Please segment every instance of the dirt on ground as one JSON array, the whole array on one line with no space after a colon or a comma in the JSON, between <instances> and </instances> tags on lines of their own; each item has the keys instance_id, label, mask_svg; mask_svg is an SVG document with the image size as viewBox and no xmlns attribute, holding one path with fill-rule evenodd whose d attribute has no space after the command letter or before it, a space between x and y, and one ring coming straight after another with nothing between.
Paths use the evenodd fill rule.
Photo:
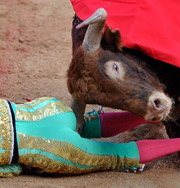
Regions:
<instances>
[{"instance_id":1,"label":"dirt on ground","mask_svg":"<svg viewBox=\"0 0 180 188\"><path fill-rule=\"evenodd\" d=\"M0 3L0 81L1 85L0 90L0 97L19 103L25 102L27 98L33 99L38 97L49 96L58 98L69 106L70 100L70 95L68 92L66 84L66 72L71 60L72 55L71 48L71 24L74 12L69 1L65 0L1 0ZM130 188L132 187L137 188L180 188L180 177L179 160L177 155L171 155L150 163L146 167L143 173L134 174L130 173L107 171L109 172L99 172L76 176L38 176L31 174L23 174L18 177L10 178L0 178L0 187L13 188L27 187L48 188L71 188L80 187L89 188L93 187L104 188L117 188L115 187ZM111 138L105 140L109 141L118 142L148 138L167 138L165 130L162 125L144 125L139 128ZM93 108L90 105L88 109Z\"/></svg>"}]
</instances>

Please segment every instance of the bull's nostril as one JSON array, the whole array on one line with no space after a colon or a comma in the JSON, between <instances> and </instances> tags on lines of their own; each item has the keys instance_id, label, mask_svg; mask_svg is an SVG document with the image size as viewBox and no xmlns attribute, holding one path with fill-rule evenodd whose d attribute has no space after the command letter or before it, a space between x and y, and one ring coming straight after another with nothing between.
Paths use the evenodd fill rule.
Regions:
<instances>
[{"instance_id":1,"label":"bull's nostril","mask_svg":"<svg viewBox=\"0 0 180 188\"><path fill-rule=\"evenodd\" d=\"M160 117L155 117L151 119L151 121L156 122L160 121Z\"/></svg>"},{"instance_id":2,"label":"bull's nostril","mask_svg":"<svg viewBox=\"0 0 180 188\"><path fill-rule=\"evenodd\" d=\"M147 108L147 112L144 117L146 120L153 121L160 121L167 118L168 115L170 111L172 106L172 102L170 98L163 93L159 92L153 92L151 96L149 97L148 102Z\"/></svg>"},{"instance_id":3,"label":"bull's nostril","mask_svg":"<svg viewBox=\"0 0 180 188\"><path fill-rule=\"evenodd\" d=\"M160 99L155 99L157 100L154 100L155 107L159 109L160 107L161 109L162 105Z\"/></svg>"}]
</instances>

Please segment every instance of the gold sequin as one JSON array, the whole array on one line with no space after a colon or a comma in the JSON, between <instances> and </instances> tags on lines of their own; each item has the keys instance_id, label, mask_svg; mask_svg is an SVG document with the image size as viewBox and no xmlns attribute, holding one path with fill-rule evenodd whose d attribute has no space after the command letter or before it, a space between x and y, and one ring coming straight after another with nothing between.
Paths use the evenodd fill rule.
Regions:
<instances>
[{"instance_id":1,"label":"gold sequin","mask_svg":"<svg viewBox=\"0 0 180 188\"><path fill-rule=\"evenodd\" d=\"M22 171L22 166L18 164L12 164L10 165L1 165L0 172L0 177L11 177L19 175Z\"/></svg>"},{"instance_id":2,"label":"gold sequin","mask_svg":"<svg viewBox=\"0 0 180 188\"><path fill-rule=\"evenodd\" d=\"M3 151L4 152L0 153L0 165L5 164L9 164L11 162L13 149L12 146L13 135L13 131L11 119L11 113L8 105L6 101L1 99L0 102L0 147Z\"/></svg>"},{"instance_id":3,"label":"gold sequin","mask_svg":"<svg viewBox=\"0 0 180 188\"><path fill-rule=\"evenodd\" d=\"M70 174L79 174L86 173L99 170L101 169L99 166L87 168L84 168L78 167L74 165L65 164L60 161L55 161L51 159L44 155L40 154L27 154L25 155L21 155L19 158L19 163L24 164L31 167L39 168L43 170L43 172L49 173L53 173ZM29 158L33 158L33 161L30 162Z\"/></svg>"},{"instance_id":4,"label":"gold sequin","mask_svg":"<svg viewBox=\"0 0 180 188\"><path fill-rule=\"evenodd\" d=\"M43 102L45 101L54 99L55 98L50 98L45 97L37 99L36 99L32 101L27 103L21 104L16 105L16 113L15 118L16 120L33 121L37 121L43 118L51 116L57 114L67 112L72 112L71 108L62 103L63 102L57 101L52 101L48 103L43 107L39 109L34 110L34 112L29 112L25 110L29 109L29 110L33 109Z\"/></svg>"}]
</instances>

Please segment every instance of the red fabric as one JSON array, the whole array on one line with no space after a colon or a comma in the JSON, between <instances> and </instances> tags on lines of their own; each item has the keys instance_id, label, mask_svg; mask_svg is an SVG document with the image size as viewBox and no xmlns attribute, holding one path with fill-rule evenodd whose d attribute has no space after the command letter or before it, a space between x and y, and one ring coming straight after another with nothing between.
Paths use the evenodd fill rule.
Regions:
<instances>
[{"instance_id":1,"label":"red fabric","mask_svg":"<svg viewBox=\"0 0 180 188\"><path fill-rule=\"evenodd\" d=\"M180 151L180 138L176 138L174 139L167 139L149 140L145 140L137 141L136 143L138 147L140 158L140 163L146 163L156 159L167 155L170 154Z\"/></svg>"},{"instance_id":2,"label":"red fabric","mask_svg":"<svg viewBox=\"0 0 180 188\"><path fill-rule=\"evenodd\" d=\"M147 123L147 121L140 117L136 115L129 112L113 112L111 113L102 113L100 114L101 126L101 136L104 137L110 137L131 129L136 127L142 124Z\"/></svg>"},{"instance_id":3,"label":"red fabric","mask_svg":"<svg viewBox=\"0 0 180 188\"><path fill-rule=\"evenodd\" d=\"M168 0L71 0L74 9L79 18L84 20L93 14L97 9L102 7L105 8L108 13L108 17L106 25L110 25L113 30L119 27L122 38L123 45L128 48L137 49L154 58L171 64L180 67L180 0L174 0L172 1Z\"/></svg>"}]
</instances>

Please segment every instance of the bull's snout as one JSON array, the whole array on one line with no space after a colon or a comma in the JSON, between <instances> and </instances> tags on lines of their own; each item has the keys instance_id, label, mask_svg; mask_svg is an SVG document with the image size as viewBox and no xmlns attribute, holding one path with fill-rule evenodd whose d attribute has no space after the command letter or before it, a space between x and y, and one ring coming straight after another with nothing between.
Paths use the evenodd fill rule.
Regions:
<instances>
[{"instance_id":1,"label":"bull's snout","mask_svg":"<svg viewBox=\"0 0 180 188\"><path fill-rule=\"evenodd\" d=\"M165 120L170 112L170 111L172 107L172 100L167 96L163 93L159 92L153 92L151 96L149 97L147 107L147 113L145 115L145 120L150 121L156 122L160 121Z\"/></svg>"}]
</instances>

